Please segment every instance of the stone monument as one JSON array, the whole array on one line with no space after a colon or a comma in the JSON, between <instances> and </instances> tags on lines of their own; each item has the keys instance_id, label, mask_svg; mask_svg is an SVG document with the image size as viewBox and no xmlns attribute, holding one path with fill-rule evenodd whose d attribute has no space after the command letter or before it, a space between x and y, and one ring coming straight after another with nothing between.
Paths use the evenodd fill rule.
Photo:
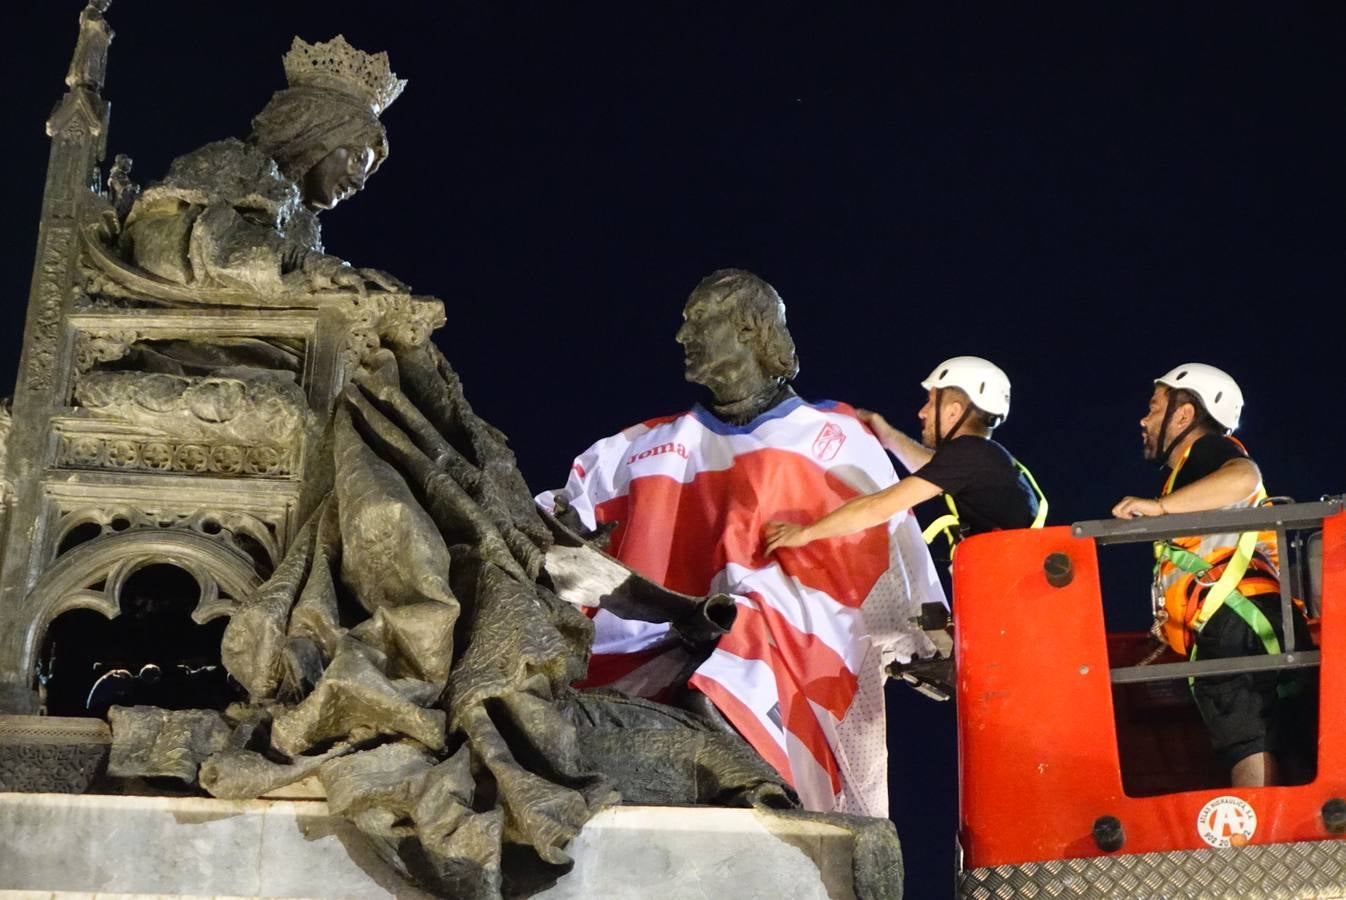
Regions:
<instances>
[{"instance_id":1,"label":"stone monument","mask_svg":"<svg viewBox=\"0 0 1346 900\"><path fill-rule=\"evenodd\" d=\"M442 303L375 269L354 266L324 250L317 216L362 188L388 155L380 114L404 89L384 54L364 54L339 37L312 45L297 38L283 62L288 85L267 103L245 138L219 140L177 158L159 182L137 186L122 155L103 178L110 109L101 95L110 40L106 0L89 0L62 99L46 126L52 143L20 369L11 409L0 415L4 497L0 600L0 790L201 791L239 801L308 779L396 872L445 897L523 896L548 886L572 867L568 847L593 814L620 803L750 806L804 819L792 792L743 740L690 712L608 691L577 691L593 631L587 618L557 596L547 552L562 552L570 574L591 565L613 584L604 606L664 615L690 641L712 641L723 632L723 600L678 596L631 573L536 508L502 434L475 415L451 366L429 338L446 319ZM856 835L855 894L900 894L900 855L888 821L823 817Z\"/></svg>"}]
</instances>

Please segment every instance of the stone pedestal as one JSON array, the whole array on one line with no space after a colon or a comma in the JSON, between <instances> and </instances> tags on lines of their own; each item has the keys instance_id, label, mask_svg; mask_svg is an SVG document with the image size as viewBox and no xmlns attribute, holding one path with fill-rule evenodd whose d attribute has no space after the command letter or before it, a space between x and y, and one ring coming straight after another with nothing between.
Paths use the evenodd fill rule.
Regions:
<instances>
[{"instance_id":1,"label":"stone pedestal","mask_svg":"<svg viewBox=\"0 0 1346 900\"><path fill-rule=\"evenodd\" d=\"M133 894L283 897L415 898L428 896L401 879L377 858L354 827L329 815L323 801L224 801L194 798L0 794L0 897ZM784 820L749 810L622 807L596 815L570 847L576 868L539 897L554 900L589 898L677 900L712 897L829 900L851 897L851 836L831 826Z\"/></svg>"},{"instance_id":2,"label":"stone pedestal","mask_svg":"<svg viewBox=\"0 0 1346 900\"><path fill-rule=\"evenodd\" d=\"M86 790L102 772L109 753L111 734L107 724L101 719L11 715L0 714L0 792L80 793Z\"/></svg>"}]
</instances>

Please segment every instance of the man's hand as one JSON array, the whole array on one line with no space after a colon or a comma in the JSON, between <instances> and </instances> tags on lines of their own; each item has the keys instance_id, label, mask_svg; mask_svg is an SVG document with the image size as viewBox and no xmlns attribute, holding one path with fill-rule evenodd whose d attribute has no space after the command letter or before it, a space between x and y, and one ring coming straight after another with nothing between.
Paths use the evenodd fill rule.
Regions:
<instances>
[{"instance_id":1,"label":"man's hand","mask_svg":"<svg viewBox=\"0 0 1346 900\"><path fill-rule=\"evenodd\" d=\"M884 448L895 455L909 472L915 472L929 462L933 455L933 451L893 426L879 413L869 410L856 408L856 414L858 419L871 430Z\"/></svg>"},{"instance_id":2,"label":"man's hand","mask_svg":"<svg viewBox=\"0 0 1346 900\"><path fill-rule=\"evenodd\" d=\"M1113 507L1112 514L1116 517L1122 519L1129 519L1137 517L1144 517L1159 516L1168 514L1161 499L1150 499L1127 496Z\"/></svg>"},{"instance_id":3,"label":"man's hand","mask_svg":"<svg viewBox=\"0 0 1346 900\"><path fill-rule=\"evenodd\" d=\"M811 538L807 535L807 526L800 525L779 521L770 521L763 528L766 544L764 554L769 555L781 548L801 546L810 542Z\"/></svg>"},{"instance_id":4,"label":"man's hand","mask_svg":"<svg viewBox=\"0 0 1346 900\"><path fill-rule=\"evenodd\" d=\"M886 437L890 438L895 434L896 430L882 415L876 412L864 409L856 408L855 412L858 419L872 430L882 440Z\"/></svg>"}]
</instances>

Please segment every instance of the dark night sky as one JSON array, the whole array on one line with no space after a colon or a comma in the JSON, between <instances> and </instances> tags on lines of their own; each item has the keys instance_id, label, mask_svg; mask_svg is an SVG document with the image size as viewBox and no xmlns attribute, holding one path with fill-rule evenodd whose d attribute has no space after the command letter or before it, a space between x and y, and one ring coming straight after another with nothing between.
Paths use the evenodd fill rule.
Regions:
<instances>
[{"instance_id":1,"label":"dark night sky","mask_svg":"<svg viewBox=\"0 0 1346 900\"><path fill-rule=\"evenodd\" d=\"M670 4L377 3L239 0L225 4L118 1L108 13L116 32L105 96L114 102L109 152L131 154L139 181L154 180L173 157L215 138L246 133L249 118L283 82L280 58L294 33L319 41L342 31L360 49L387 49L409 88L385 116L393 153L365 192L324 217L327 249L356 263L385 269L446 302L449 322L439 338L478 411L509 434L531 486L559 486L575 453L629 423L691 403L673 336L687 291L710 269L732 265L754 269L782 292L802 359L799 392L883 410L898 427L913 427L921 379L940 358L967 352L995 359L1015 381L1015 409L998 437L1032 468L1051 498L1054 523L1103 516L1121 494L1157 492L1157 473L1139 461L1138 425L1153 377L1182 361L1210 361L1233 373L1248 396L1242 433L1273 492L1309 499L1346 489L1341 463L1340 299L1344 288L1346 4L1068 4L1026 12L1023 4ZM7 9L2 58L9 181L3 250L12 326L0 339L0 393L9 393L20 343L47 149L41 123L62 91L79 2L50 0ZM952 709L896 699L894 790L915 898L939 897L947 890L953 818ZM1148 601L1141 564L1110 579L1117 617L1144 625Z\"/></svg>"}]
</instances>

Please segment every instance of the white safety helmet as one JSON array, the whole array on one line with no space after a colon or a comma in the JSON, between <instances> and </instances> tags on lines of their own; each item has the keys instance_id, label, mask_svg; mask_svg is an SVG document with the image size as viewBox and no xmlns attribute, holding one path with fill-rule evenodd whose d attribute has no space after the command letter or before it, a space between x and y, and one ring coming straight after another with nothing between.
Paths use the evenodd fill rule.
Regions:
<instances>
[{"instance_id":1,"label":"white safety helmet","mask_svg":"<svg viewBox=\"0 0 1346 900\"><path fill-rule=\"evenodd\" d=\"M959 356L944 361L936 367L921 385L926 390L956 387L965 392L976 408L1003 421L1008 417L1011 388L1010 382L1004 371L984 358L972 356Z\"/></svg>"},{"instance_id":2,"label":"white safety helmet","mask_svg":"<svg viewBox=\"0 0 1346 900\"><path fill-rule=\"evenodd\" d=\"M1199 363L1189 363L1178 366L1155 380L1155 384L1162 384L1170 388L1187 390L1199 398L1207 413L1219 424L1229 431L1237 430L1244 401L1242 391L1232 377L1222 370L1210 365Z\"/></svg>"}]
</instances>

